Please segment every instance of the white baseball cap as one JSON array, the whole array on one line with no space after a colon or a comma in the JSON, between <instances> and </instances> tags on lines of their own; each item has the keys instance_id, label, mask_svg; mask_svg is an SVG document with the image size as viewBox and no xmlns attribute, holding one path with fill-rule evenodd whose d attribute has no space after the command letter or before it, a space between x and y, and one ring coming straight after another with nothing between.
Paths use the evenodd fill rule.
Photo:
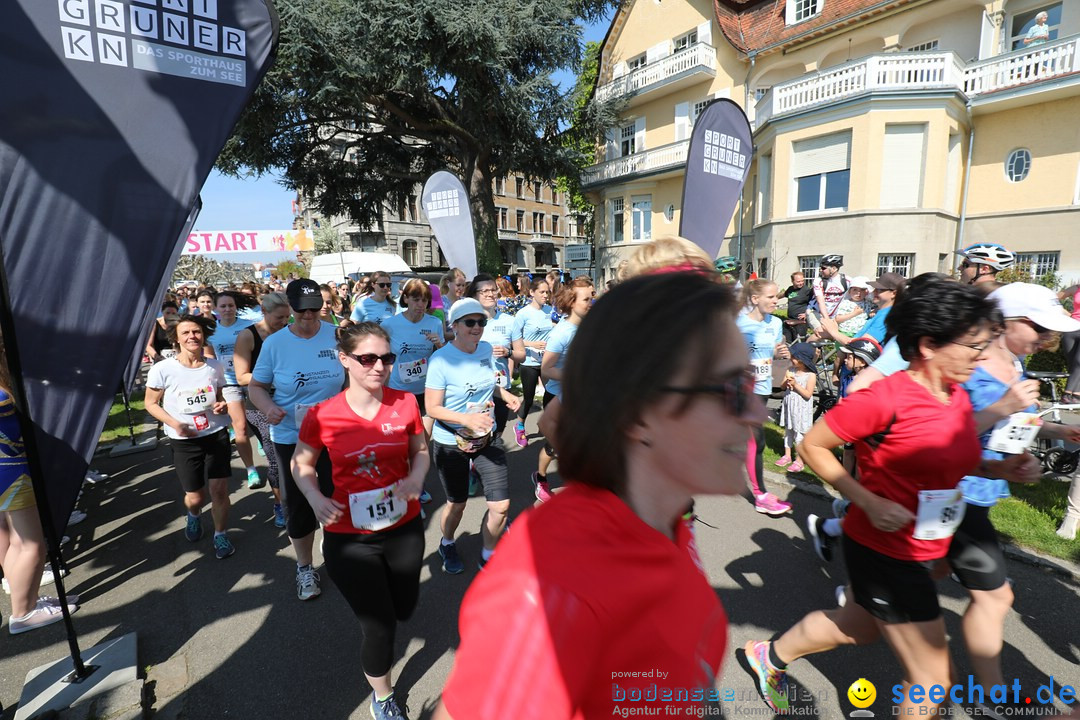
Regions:
<instances>
[{"instance_id":1,"label":"white baseball cap","mask_svg":"<svg viewBox=\"0 0 1080 720\"><path fill-rule=\"evenodd\" d=\"M991 292L989 298L994 299L1005 318L1025 318L1040 326L1056 332L1071 332L1080 330L1080 322L1066 314L1054 291L1046 287L1030 283L1010 283Z\"/></svg>"},{"instance_id":2,"label":"white baseball cap","mask_svg":"<svg viewBox=\"0 0 1080 720\"><path fill-rule=\"evenodd\" d=\"M464 298L455 302L451 307L448 320L452 324L469 315L476 314L487 316L487 312L477 300L472 298Z\"/></svg>"},{"instance_id":3,"label":"white baseball cap","mask_svg":"<svg viewBox=\"0 0 1080 720\"><path fill-rule=\"evenodd\" d=\"M860 288L870 291L872 289L869 283L869 278L862 276L857 276L849 278L849 287Z\"/></svg>"}]
</instances>

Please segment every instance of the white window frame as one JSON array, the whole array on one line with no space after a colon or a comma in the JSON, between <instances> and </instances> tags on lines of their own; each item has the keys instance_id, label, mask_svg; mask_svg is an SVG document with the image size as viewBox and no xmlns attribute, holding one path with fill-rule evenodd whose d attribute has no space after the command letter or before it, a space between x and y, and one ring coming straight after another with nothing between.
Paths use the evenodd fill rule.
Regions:
<instances>
[{"instance_id":1,"label":"white window frame","mask_svg":"<svg viewBox=\"0 0 1080 720\"><path fill-rule=\"evenodd\" d=\"M619 129L619 157L626 157L633 154L637 151L636 144L636 122L633 122L628 125L621 126Z\"/></svg>"},{"instance_id":2,"label":"white window frame","mask_svg":"<svg viewBox=\"0 0 1080 720\"><path fill-rule=\"evenodd\" d=\"M647 55L644 53L626 60L627 73L631 72L634 70L644 67L647 63Z\"/></svg>"},{"instance_id":3,"label":"white window frame","mask_svg":"<svg viewBox=\"0 0 1080 720\"><path fill-rule=\"evenodd\" d=\"M911 253L892 253L888 254L879 254L877 258L877 269L876 274L878 277L887 272L895 273L907 278L912 277L911 273L914 266L915 254Z\"/></svg>"},{"instance_id":4,"label":"white window frame","mask_svg":"<svg viewBox=\"0 0 1080 720\"><path fill-rule=\"evenodd\" d=\"M824 7L824 0L786 0L786 4L785 21L788 26L794 25L811 19L819 15Z\"/></svg>"},{"instance_id":5,"label":"white window frame","mask_svg":"<svg viewBox=\"0 0 1080 720\"><path fill-rule=\"evenodd\" d=\"M939 39L934 39L911 46L904 50L908 52L929 52L938 50L939 46Z\"/></svg>"},{"instance_id":6,"label":"white window frame","mask_svg":"<svg viewBox=\"0 0 1080 720\"><path fill-rule=\"evenodd\" d=\"M611 215L611 240L612 244L619 244L625 240L625 207L624 198L620 197L610 199Z\"/></svg>"},{"instance_id":7,"label":"white window frame","mask_svg":"<svg viewBox=\"0 0 1080 720\"><path fill-rule=\"evenodd\" d=\"M1011 14L1009 18L1009 28L1008 51L1031 49L1031 45L1025 47L1022 42L1027 33L1022 28L1018 31L1016 25L1016 15L1030 15L1033 20L1039 12L1048 11L1056 7L1061 7L1064 11L1063 2L1052 2L1042 6L1030 8ZM1049 24L1049 17L1047 25L1049 36L1048 42L1053 42L1059 38L1061 24Z\"/></svg>"},{"instance_id":8,"label":"white window frame","mask_svg":"<svg viewBox=\"0 0 1080 720\"><path fill-rule=\"evenodd\" d=\"M508 220L508 208L506 207L497 206L498 219L498 228L502 230L509 229L507 228Z\"/></svg>"},{"instance_id":9,"label":"white window frame","mask_svg":"<svg viewBox=\"0 0 1080 720\"><path fill-rule=\"evenodd\" d=\"M631 201L632 216L631 231L631 240L636 241L648 241L652 239L651 225L652 215L652 194L648 195L632 196Z\"/></svg>"},{"instance_id":10,"label":"white window frame","mask_svg":"<svg viewBox=\"0 0 1080 720\"><path fill-rule=\"evenodd\" d=\"M1016 265L1027 265L1029 269L1031 280L1037 280L1048 273L1057 273L1060 266L1060 251L1035 251L1037 252L1019 253L1016 254Z\"/></svg>"},{"instance_id":11,"label":"white window frame","mask_svg":"<svg viewBox=\"0 0 1080 720\"><path fill-rule=\"evenodd\" d=\"M820 261L823 255L816 255L812 256L799 256L798 259L800 266L800 271L808 282L814 280L817 276L818 270L820 266Z\"/></svg>"},{"instance_id":12,"label":"white window frame","mask_svg":"<svg viewBox=\"0 0 1080 720\"><path fill-rule=\"evenodd\" d=\"M692 129L697 119L711 101L711 98L706 98L696 102L690 108L689 125Z\"/></svg>"},{"instance_id":13,"label":"white window frame","mask_svg":"<svg viewBox=\"0 0 1080 720\"><path fill-rule=\"evenodd\" d=\"M1033 163L1033 158L1029 149L1020 147L1010 151L1005 160L1003 168L1007 182L1014 184L1023 182L1030 174ZM1022 174L1018 177L1014 177L1013 171L1015 163L1021 157L1020 153L1026 154L1025 166Z\"/></svg>"},{"instance_id":14,"label":"white window frame","mask_svg":"<svg viewBox=\"0 0 1080 720\"><path fill-rule=\"evenodd\" d=\"M402 242L402 259L411 267L415 267L419 265L419 244L417 240L407 239Z\"/></svg>"},{"instance_id":15,"label":"white window frame","mask_svg":"<svg viewBox=\"0 0 1080 720\"><path fill-rule=\"evenodd\" d=\"M695 29L678 37L674 38L673 43L673 50L672 54L678 53L689 49L698 42L698 32L696 28Z\"/></svg>"}]
</instances>

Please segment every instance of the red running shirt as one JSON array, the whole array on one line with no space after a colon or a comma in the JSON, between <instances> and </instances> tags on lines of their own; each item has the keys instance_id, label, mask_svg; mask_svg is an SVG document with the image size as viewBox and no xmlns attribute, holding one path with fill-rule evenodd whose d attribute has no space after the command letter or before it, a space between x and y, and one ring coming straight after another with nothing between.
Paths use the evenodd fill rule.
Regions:
<instances>
[{"instance_id":1,"label":"red running shirt","mask_svg":"<svg viewBox=\"0 0 1080 720\"><path fill-rule=\"evenodd\" d=\"M916 513L919 490L953 489L980 462L981 448L976 434L973 410L967 393L959 384L951 387L949 405L942 404L905 371L896 373L848 396L824 416L827 426L846 442L854 442L861 483L873 493L898 503ZM918 540L913 537L914 522L890 534L874 528L863 510L852 504L844 522L844 533L857 542L890 557L902 560L922 561L940 558L946 555L951 539Z\"/></svg>"},{"instance_id":2,"label":"red running shirt","mask_svg":"<svg viewBox=\"0 0 1080 720\"><path fill-rule=\"evenodd\" d=\"M573 483L549 502L524 514L500 543L497 554L468 590L460 614L461 642L442 699L454 720L556 720L612 717L615 708L651 708L662 716L668 706L679 710L669 717L689 717L715 687L726 645L727 619L719 600L702 571L690 529L679 521L675 543L644 523L622 500L608 491Z\"/></svg>"},{"instance_id":3,"label":"red running shirt","mask_svg":"<svg viewBox=\"0 0 1080 720\"><path fill-rule=\"evenodd\" d=\"M409 457L410 437L423 432L417 401L411 393L384 387L382 405L373 420L366 420L357 415L347 403L344 391L312 408L306 413L299 435L300 440L319 452L324 448L328 450L332 465L333 491L332 498L346 507L341 521L324 527L325 531L366 535L372 532L354 527L349 514L349 494L388 487L406 476L410 470ZM401 526L419 514L420 506L418 500L410 500L404 516L388 530Z\"/></svg>"}]
</instances>

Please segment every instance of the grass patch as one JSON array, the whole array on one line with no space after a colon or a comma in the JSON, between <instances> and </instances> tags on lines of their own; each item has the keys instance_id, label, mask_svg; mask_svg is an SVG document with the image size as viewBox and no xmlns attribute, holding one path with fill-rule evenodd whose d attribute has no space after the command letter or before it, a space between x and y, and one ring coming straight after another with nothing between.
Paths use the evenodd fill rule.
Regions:
<instances>
[{"instance_id":1,"label":"grass patch","mask_svg":"<svg viewBox=\"0 0 1080 720\"><path fill-rule=\"evenodd\" d=\"M784 429L770 421L765 424L766 449L764 455L763 469L782 473L787 472L785 468L776 467L775 462L784 454ZM797 476L804 481L824 486L826 484L807 466L802 472L789 474Z\"/></svg>"},{"instance_id":2,"label":"grass patch","mask_svg":"<svg viewBox=\"0 0 1080 720\"><path fill-rule=\"evenodd\" d=\"M112 443L129 437L128 419L123 402L122 395L117 394L115 398L99 440L100 445ZM132 418L134 422L136 435L145 430L154 426L157 421L146 412L144 401L145 390L140 389L133 393L130 400Z\"/></svg>"}]
</instances>

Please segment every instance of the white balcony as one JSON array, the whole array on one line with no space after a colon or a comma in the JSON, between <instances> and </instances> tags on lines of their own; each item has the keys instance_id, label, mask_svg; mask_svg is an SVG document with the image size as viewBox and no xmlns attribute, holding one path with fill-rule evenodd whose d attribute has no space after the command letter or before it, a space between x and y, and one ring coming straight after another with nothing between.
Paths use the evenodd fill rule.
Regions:
<instances>
[{"instance_id":1,"label":"white balcony","mask_svg":"<svg viewBox=\"0 0 1080 720\"><path fill-rule=\"evenodd\" d=\"M531 239L532 244L554 244L553 234L549 232L532 232Z\"/></svg>"},{"instance_id":2,"label":"white balcony","mask_svg":"<svg viewBox=\"0 0 1080 720\"><path fill-rule=\"evenodd\" d=\"M655 174L684 167L690 140L684 140L625 156L591 166L583 172L581 181L582 187L593 187L617 180L621 181L640 176Z\"/></svg>"},{"instance_id":3,"label":"white balcony","mask_svg":"<svg viewBox=\"0 0 1080 720\"><path fill-rule=\"evenodd\" d=\"M508 229L503 228L498 230L498 236L500 240L517 241L518 239L518 233L516 230Z\"/></svg>"},{"instance_id":4,"label":"white balcony","mask_svg":"<svg viewBox=\"0 0 1080 720\"><path fill-rule=\"evenodd\" d=\"M962 93L969 99L1000 90L1014 88L1080 71L1080 37L1075 36L1025 50L1020 50L980 61L965 64L953 52L933 53L891 53L873 56L775 85L755 105L755 127L759 127L772 119L806 110L820 108L844 100L870 94L904 93L913 91L950 90Z\"/></svg>"},{"instance_id":5,"label":"white balcony","mask_svg":"<svg viewBox=\"0 0 1080 720\"><path fill-rule=\"evenodd\" d=\"M639 96L662 88L670 92L706 77L714 77L716 70L716 51L713 46L703 43L696 43L686 49L638 68L597 88L595 97L601 101L622 97Z\"/></svg>"}]
</instances>

